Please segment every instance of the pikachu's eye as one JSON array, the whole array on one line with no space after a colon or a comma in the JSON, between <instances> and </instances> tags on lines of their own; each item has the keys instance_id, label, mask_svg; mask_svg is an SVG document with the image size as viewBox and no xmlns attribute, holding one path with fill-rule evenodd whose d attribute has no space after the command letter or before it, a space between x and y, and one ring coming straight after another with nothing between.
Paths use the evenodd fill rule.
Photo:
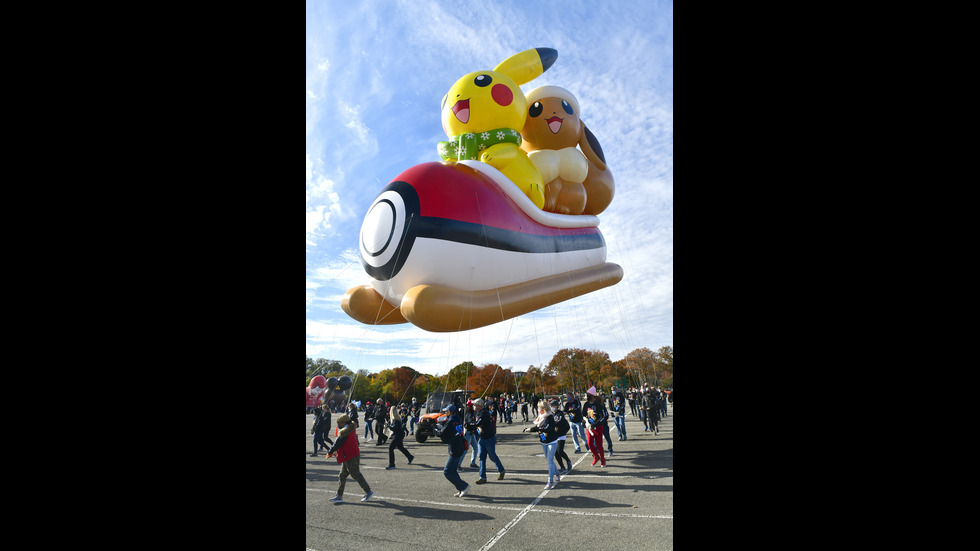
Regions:
<instances>
[{"instance_id":1,"label":"pikachu's eye","mask_svg":"<svg viewBox=\"0 0 980 551\"><path fill-rule=\"evenodd\" d=\"M535 102L528 108L528 115L531 117L536 117L540 115L543 110L543 105L539 102Z\"/></svg>"},{"instance_id":2,"label":"pikachu's eye","mask_svg":"<svg viewBox=\"0 0 980 551\"><path fill-rule=\"evenodd\" d=\"M570 115L574 114L573 107L564 100L562 100L562 107L565 112Z\"/></svg>"},{"instance_id":3,"label":"pikachu's eye","mask_svg":"<svg viewBox=\"0 0 980 551\"><path fill-rule=\"evenodd\" d=\"M487 86L492 83L492 79L489 75L481 74L474 79L474 83L478 86L483 87Z\"/></svg>"}]
</instances>

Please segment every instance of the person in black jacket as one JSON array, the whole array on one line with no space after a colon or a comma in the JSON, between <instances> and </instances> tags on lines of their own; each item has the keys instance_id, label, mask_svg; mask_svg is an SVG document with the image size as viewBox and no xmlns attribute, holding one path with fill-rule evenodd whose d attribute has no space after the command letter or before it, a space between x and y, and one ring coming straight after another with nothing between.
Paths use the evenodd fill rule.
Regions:
<instances>
[{"instance_id":1,"label":"person in black jacket","mask_svg":"<svg viewBox=\"0 0 980 551\"><path fill-rule=\"evenodd\" d=\"M409 407L409 416L410 435L414 435L414 429L415 425L419 423L419 419L421 407L421 405L414 396L411 404Z\"/></svg>"},{"instance_id":2,"label":"person in black jacket","mask_svg":"<svg viewBox=\"0 0 980 551\"><path fill-rule=\"evenodd\" d=\"M607 406L607 399L605 393L599 393L598 399L606 411L606 419L602 422L603 436L607 444L605 451L605 454L612 458L613 452L613 445L611 439L611 431L608 425L608 422L611 417L609 406Z\"/></svg>"},{"instance_id":3,"label":"person in black jacket","mask_svg":"<svg viewBox=\"0 0 980 551\"><path fill-rule=\"evenodd\" d=\"M403 446L403 438L405 434L404 429L404 423L403 419L394 405L390 409L392 441L389 445L388 453L389 457L389 465L385 468L388 470L395 468L394 458L395 458L394 450L398 449L406 456L409 466L415 457Z\"/></svg>"},{"instance_id":4,"label":"person in black jacket","mask_svg":"<svg viewBox=\"0 0 980 551\"><path fill-rule=\"evenodd\" d=\"M500 460L495 452L496 436L496 432L494 422L489 411L484 406L484 400L480 398L472 402L477 412L477 425L476 430L480 437L480 446L479 477L476 481L477 484L483 484L487 482L486 477L486 460L488 456L494 463L498 471L498 480L503 480L505 473L505 469Z\"/></svg>"},{"instance_id":5,"label":"person in black jacket","mask_svg":"<svg viewBox=\"0 0 980 551\"><path fill-rule=\"evenodd\" d=\"M380 397L377 401L375 409L375 431L377 434L377 441L375 445L378 446L382 445L387 441L388 437L385 432L385 427L388 422L387 415L387 410L385 402Z\"/></svg>"},{"instance_id":6,"label":"person in black jacket","mask_svg":"<svg viewBox=\"0 0 980 551\"><path fill-rule=\"evenodd\" d=\"M647 398L644 403L645 405L645 413L648 418L648 422L650 426L650 431L655 432L655 435L659 433L660 405L657 392L652 388L648 390Z\"/></svg>"},{"instance_id":7,"label":"person in black jacket","mask_svg":"<svg viewBox=\"0 0 980 551\"><path fill-rule=\"evenodd\" d=\"M543 400L538 403L538 408L539 414L531 427L523 429L523 432L529 432L538 433L544 451L548 466L548 482L544 489L549 490L553 488L561 479L554 461L554 457L557 449L557 440L558 436L557 425L550 406L546 401Z\"/></svg>"},{"instance_id":8,"label":"person in black jacket","mask_svg":"<svg viewBox=\"0 0 980 551\"><path fill-rule=\"evenodd\" d=\"M570 426L564 411L559 408L559 400L556 398L551 401L552 410L556 423L556 429L558 434L557 445L555 460L559 468L559 474L563 476L573 467L570 459L564 451L566 436ZM567 468L563 465L567 463Z\"/></svg>"},{"instance_id":9,"label":"person in black jacket","mask_svg":"<svg viewBox=\"0 0 980 551\"><path fill-rule=\"evenodd\" d=\"M587 403L582 406L583 416L589 427L587 430L587 443L593 455L592 467L597 461L601 462L601 468L606 466L602 440L603 436L603 428L608 417L606 410L602 403L597 396L595 387L593 386L587 392Z\"/></svg>"},{"instance_id":10,"label":"person in black jacket","mask_svg":"<svg viewBox=\"0 0 980 551\"><path fill-rule=\"evenodd\" d=\"M334 442L329 438L329 431L331 423L331 415L328 408L318 407L314 409L314 423L311 432L314 436L314 452L309 456L316 457L319 447L325 450L328 449L327 442L333 445Z\"/></svg>"},{"instance_id":11,"label":"person in black jacket","mask_svg":"<svg viewBox=\"0 0 980 551\"><path fill-rule=\"evenodd\" d=\"M372 440L375 435L372 427L374 418L374 406L372 402L368 400L364 406L365 433L364 434L365 442ZM368 437L368 433L371 433L371 437Z\"/></svg>"},{"instance_id":12,"label":"person in black jacket","mask_svg":"<svg viewBox=\"0 0 980 551\"><path fill-rule=\"evenodd\" d=\"M353 402L349 402L346 411L348 416L351 423L354 427L355 431L359 427L358 418L357 407Z\"/></svg>"},{"instance_id":13,"label":"person in black jacket","mask_svg":"<svg viewBox=\"0 0 980 551\"><path fill-rule=\"evenodd\" d=\"M477 432L477 425L478 417L472 400L468 400L466 404L466 410L463 418L464 430L464 435L471 449L469 467L472 469L478 469L477 459L479 451L479 436Z\"/></svg>"},{"instance_id":14,"label":"person in black jacket","mask_svg":"<svg viewBox=\"0 0 980 551\"><path fill-rule=\"evenodd\" d=\"M610 398L611 407L609 411L613 418L618 434L618 440L623 441L627 440L627 436L625 422L626 398L622 391L613 386Z\"/></svg>"},{"instance_id":15,"label":"person in black jacket","mask_svg":"<svg viewBox=\"0 0 980 551\"><path fill-rule=\"evenodd\" d=\"M447 413L447 417L443 424L436 426L434 430L440 437L443 442L448 444L449 457L444 467L444 477L453 484L457 491L453 496L462 498L470 488L470 485L462 481L457 471L466 451L466 443L463 433L463 426L457 414L458 410L454 404L450 404L442 410Z\"/></svg>"},{"instance_id":16,"label":"person in black jacket","mask_svg":"<svg viewBox=\"0 0 980 551\"><path fill-rule=\"evenodd\" d=\"M579 433L581 433L582 441L585 442L588 450L586 434L585 430L582 425L583 420L582 417L581 404L572 392L567 392L567 400L564 406L564 410L568 418L572 434L575 447L575 453L581 453L579 438Z\"/></svg>"}]
</instances>

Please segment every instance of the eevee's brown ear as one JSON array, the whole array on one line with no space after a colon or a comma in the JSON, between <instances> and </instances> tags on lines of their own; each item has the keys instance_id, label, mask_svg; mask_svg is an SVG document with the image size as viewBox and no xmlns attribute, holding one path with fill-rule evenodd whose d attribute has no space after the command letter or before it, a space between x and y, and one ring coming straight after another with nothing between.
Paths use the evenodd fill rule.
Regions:
<instances>
[{"instance_id":1,"label":"eevee's brown ear","mask_svg":"<svg viewBox=\"0 0 980 551\"><path fill-rule=\"evenodd\" d=\"M591 132L582 120L582 131L579 143L580 148L587 158L601 170L606 170L606 164L603 152L598 140Z\"/></svg>"}]
</instances>

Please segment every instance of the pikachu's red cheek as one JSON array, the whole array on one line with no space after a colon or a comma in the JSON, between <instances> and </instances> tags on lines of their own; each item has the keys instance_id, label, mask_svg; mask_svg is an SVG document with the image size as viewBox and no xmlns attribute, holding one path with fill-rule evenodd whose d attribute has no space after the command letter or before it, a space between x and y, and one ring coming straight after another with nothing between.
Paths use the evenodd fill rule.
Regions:
<instances>
[{"instance_id":1,"label":"pikachu's red cheek","mask_svg":"<svg viewBox=\"0 0 980 551\"><path fill-rule=\"evenodd\" d=\"M514 97L513 93L509 87L503 84L497 84L492 87L491 92L492 99L501 106L507 106L511 104Z\"/></svg>"}]
</instances>

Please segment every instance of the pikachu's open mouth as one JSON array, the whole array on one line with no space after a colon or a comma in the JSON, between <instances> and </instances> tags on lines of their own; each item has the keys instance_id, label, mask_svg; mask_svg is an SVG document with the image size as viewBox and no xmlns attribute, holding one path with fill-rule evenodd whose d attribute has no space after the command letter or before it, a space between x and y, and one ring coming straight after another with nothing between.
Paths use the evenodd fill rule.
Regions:
<instances>
[{"instance_id":1,"label":"pikachu's open mouth","mask_svg":"<svg viewBox=\"0 0 980 551\"><path fill-rule=\"evenodd\" d=\"M459 121L465 125L468 121L469 115L470 113L469 102L468 98L463 100L458 100L452 108L454 114Z\"/></svg>"}]
</instances>

